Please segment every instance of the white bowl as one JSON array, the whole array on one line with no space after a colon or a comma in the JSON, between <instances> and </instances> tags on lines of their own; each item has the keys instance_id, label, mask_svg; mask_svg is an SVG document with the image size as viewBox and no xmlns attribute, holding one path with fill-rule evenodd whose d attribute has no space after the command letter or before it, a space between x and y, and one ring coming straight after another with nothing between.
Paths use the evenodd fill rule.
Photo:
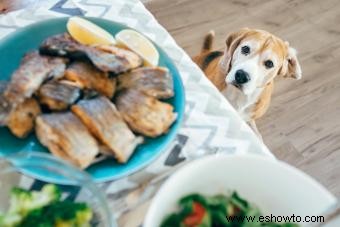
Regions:
<instances>
[{"instance_id":1,"label":"white bowl","mask_svg":"<svg viewBox=\"0 0 340 227\"><path fill-rule=\"evenodd\" d=\"M166 216L176 210L178 200L184 196L193 193L201 193L205 195L211 195L229 192L236 189L240 196L259 207L264 215L290 215L294 214L303 217L309 215L319 215L323 212L330 206L336 203L336 198L321 185L304 173L297 169L283 162L270 158L252 155L213 155L197 160L190 163L180 169L169 178L162 186L153 200L146 216L143 227L155 227L159 226Z\"/></svg>"}]
</instances>

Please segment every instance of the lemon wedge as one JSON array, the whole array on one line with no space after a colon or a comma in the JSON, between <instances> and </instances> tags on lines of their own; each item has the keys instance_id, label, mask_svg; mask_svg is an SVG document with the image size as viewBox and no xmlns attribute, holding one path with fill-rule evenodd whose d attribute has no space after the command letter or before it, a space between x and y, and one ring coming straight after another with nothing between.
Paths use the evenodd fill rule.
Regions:
<instances>
[{"instance_id":1,"label":"lemon wedge","mask_svg":"<svg viewBox=\"0 0 340 227\"><path fill-rule=\"evenodd\" d=\"M133 51L142 57L147 66L148 65L157 66L159 61L159 54L157 50L150 40L141 34L133 30L129 29L125 29L116 34L115 36L118 45L124 46Z\"/></svg>"},{"instance_id":2,"label":"lemon wedge","mask_svg":"<svg viewBox=\"0 0 340 227\"><path fill-rule=\"evenodd\" d=\"M101 44L115 44L116 42L113 36L109 33L100 27L93 23L85 19L78 17L70 17L67 23L67 29L71 36L77 41L82 44L88 45Z\"/></svg>"}]
</instances>

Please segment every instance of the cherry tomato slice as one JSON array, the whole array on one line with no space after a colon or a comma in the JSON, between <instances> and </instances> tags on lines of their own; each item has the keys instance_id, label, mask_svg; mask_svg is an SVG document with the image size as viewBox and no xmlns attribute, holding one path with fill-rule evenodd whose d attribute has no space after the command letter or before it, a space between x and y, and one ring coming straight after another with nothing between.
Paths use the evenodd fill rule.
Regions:
<instances>
[{"instance_id":1,"label":"cherry tomato slice","mask_svg":"<svg viewBox=\"0 0 340 227\"><path fill-rule=\"evenodd\" d=\"M185 218L183 222L185 226L189 227L193 227L198 225L201 224L202 221L206 212L205 208L199 203L195 202L193 202L193 211L190 215Z\"/></svg>"}]
</instances>

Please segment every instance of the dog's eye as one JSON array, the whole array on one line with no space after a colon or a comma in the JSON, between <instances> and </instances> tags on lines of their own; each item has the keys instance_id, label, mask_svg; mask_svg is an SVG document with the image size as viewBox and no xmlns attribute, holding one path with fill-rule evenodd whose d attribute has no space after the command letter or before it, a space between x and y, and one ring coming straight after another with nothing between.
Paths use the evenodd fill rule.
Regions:
<instances>
[{"instance_id":1,"label":"dog's eye","mask_svg":"<svg viewBox=\"0 0 340 227\"><path fill-rule=\"evenodd\" d=\"M250 49L249 46L243 46L241 49L241 53L245 55L248 55L250 53Z\"/></svg>"},{"instance_id":2,"label":"dog's eye","mask_svg":"<svg viewBox=\"0 0 340 227\"><path fill-rule=\"evenodd\" d=\"M273 67L274 67L274 65L272 61L270 60L266 60L264 63L265 67L268 69L269 69Z\"/></svg>"}]
</instances>

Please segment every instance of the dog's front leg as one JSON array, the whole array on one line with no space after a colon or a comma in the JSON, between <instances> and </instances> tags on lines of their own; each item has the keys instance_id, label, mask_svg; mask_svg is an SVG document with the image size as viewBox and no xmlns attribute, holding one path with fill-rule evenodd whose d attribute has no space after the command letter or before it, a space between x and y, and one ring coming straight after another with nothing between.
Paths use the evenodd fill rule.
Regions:
<instances>
[{"instance_id":1,"label":"dog's front leg","mask_svg":"<svg viewBox=\"0 0 340 227\"><path fill-rule=\"evenodd\" d=\"M262 142L263 140L262 136L258 130L256 125L255 120L251 120L247 122L249 123L248 124L259 138Z\"/></svg>"}]
</instances>

